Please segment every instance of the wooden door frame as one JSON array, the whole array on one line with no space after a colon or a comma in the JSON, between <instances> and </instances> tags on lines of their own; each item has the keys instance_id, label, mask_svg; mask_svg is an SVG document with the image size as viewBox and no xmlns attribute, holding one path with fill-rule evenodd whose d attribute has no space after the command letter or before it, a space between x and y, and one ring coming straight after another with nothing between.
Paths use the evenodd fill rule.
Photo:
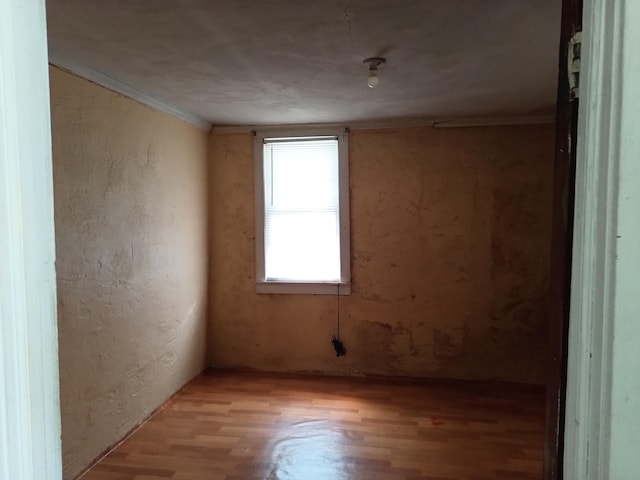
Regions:
<instances>
[{"instance_id":1,"label":"wooden door frame","mask_svg":"<svg viewBox=\"0 0 640 480\"><path fill-rule=\"evenodd\" d=\"M640 386L637 380L637 369L640 365L640 326L638 320L640 309L637 274L640 269L640 249L637 245L640 194L636 185L640 182L640 170L637 163L640 140L637 130L640 120L640 6L636 0L584 0L579 109L575 182L575 208L568 335L568 363L566 393L566 421L564 427L564 454L560 465L564 465L564 478L585 480L635 478L640 470L638 414L640 410Z\"/></svg>"},{"instance_id":2,"label":"wooden door frame","mask_svg":"<svg viewBox=\"0 0 640 480\"><path fill-rule=\"evenodd\" d=\"M43 0L1 0L0 5L0 478L27 480L57 480L62 478L56 310L56 291L52 164L45 4Z\"/></svg>"}]
</instances>

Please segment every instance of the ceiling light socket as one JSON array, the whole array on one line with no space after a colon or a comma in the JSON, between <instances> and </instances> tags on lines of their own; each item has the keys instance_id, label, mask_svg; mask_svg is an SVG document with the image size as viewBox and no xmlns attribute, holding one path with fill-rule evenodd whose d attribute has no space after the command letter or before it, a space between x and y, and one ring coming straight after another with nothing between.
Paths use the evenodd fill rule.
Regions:
<instances>
[{"instance_id":1,"label":"ceiling light socket","mask_svg":"<svg viewBox=\"0 0 640 480\"><path fill-rule=\"evenodd\" d=\"M379 82L379 78L377 72L380 66L386 63L386 59L381 57L369 57L362 62L369 66L369 75L367 80L367 84L369 88L373 88L377 86Z\"/></svg>"}]
</instances>

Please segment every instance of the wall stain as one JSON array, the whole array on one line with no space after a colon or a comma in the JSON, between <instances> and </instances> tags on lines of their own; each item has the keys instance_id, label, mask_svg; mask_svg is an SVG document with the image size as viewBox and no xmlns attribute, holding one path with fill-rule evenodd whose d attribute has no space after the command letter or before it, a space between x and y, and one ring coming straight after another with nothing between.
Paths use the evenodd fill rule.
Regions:
<instances>
[{"instance_id":1,"label":"wall stain","mask_svg":"<svg viewBox=\"0 0 640 480\"><path fill-rule=\"evenodd\" d=\"M457 129L403 128L351 132L349 140L352 295L341 300L341 333L349 354L337 360L327 340L334 331L335 299L310 296L286 300L256 294L250 275L255 271L253 241L253 148L251 134L212 133L211 159L213 196L210 229L212 237L211 360L216 366L239 365L267 370L312 371L339 374L369 374L504 380L543 383L545 376L545 353L546 305L552 200L554 129L551 125Z\"/></svg>"}]
</instances>

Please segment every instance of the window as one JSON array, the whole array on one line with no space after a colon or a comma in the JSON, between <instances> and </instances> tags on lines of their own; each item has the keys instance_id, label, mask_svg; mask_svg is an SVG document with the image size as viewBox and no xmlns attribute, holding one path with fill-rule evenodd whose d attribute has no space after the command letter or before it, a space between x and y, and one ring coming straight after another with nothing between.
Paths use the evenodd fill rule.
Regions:
<instances>
[{"instance_id":1,"label":"window","mask_svg":"<svg viewBox=\"0 0 640 480\"><path fill-rule=\"evenodd\" d=\"M256 292L264 293L350 294L350 266L348 186L348 131L330 132L300 131L293 132L255 133L256 251Z\"/></svg>"}]
</instances>

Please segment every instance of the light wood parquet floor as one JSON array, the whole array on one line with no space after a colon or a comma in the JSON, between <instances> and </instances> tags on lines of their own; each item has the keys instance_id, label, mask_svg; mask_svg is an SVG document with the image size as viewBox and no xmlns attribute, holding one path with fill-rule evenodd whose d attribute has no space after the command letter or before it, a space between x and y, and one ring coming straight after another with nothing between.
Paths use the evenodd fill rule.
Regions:
<instances>
[{"instance_id":1,"label":"light wood parquet floor","mask_svg":"<svg viewBox=\"0 0 640 480\"><path fill-rule=\"evenodd\" d=\"M430 381L404 382L326 377L309 377L251 373L207 372L188 384L157 414L83 476L82 480L235 480L255 479L286 480L382 480L419 479L442 480L524 480L541 478L544 424L544 392L542 388L512 385Z\"/></svg>"}]
</instances>

